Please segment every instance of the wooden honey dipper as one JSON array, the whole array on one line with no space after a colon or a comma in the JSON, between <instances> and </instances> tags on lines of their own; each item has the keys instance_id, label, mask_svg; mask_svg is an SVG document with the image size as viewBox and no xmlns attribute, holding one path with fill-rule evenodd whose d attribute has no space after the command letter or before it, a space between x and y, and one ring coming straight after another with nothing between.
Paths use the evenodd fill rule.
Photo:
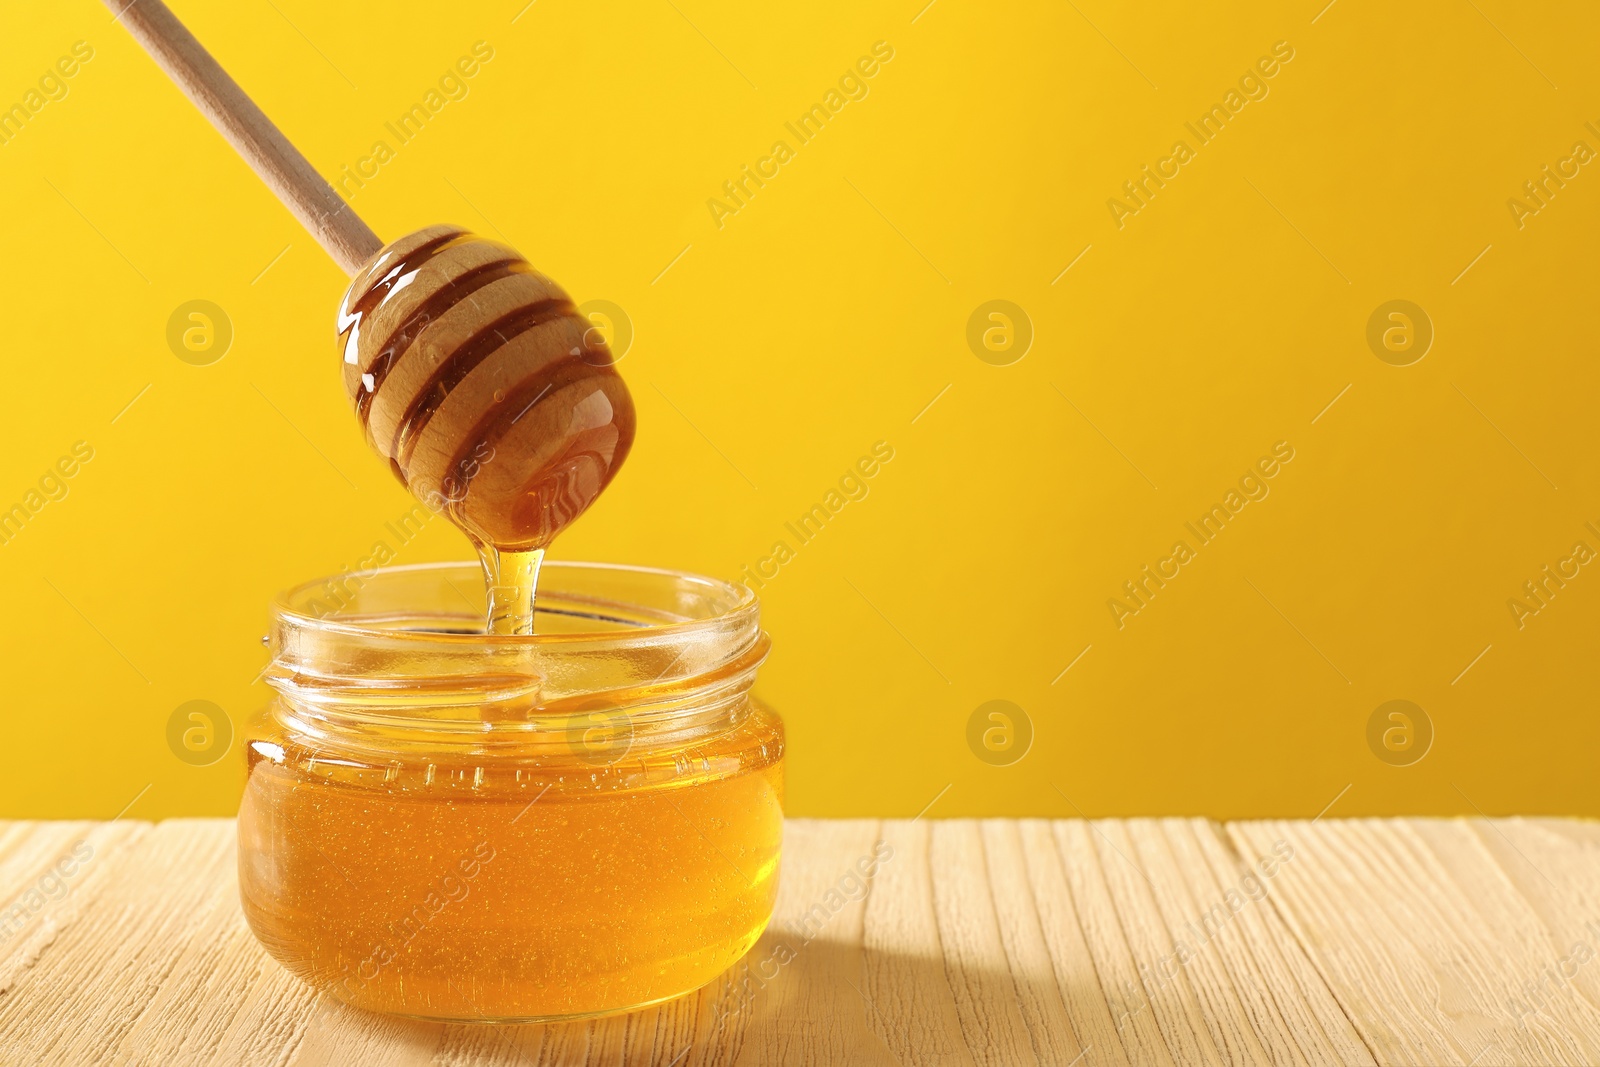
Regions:
<instances>
[{"instance_id":1,"label":"wooden honey dipper","mask_svg":"<svg viewBox=\"0 0 1600 1067\"><path fill-rule=\"evenodd\" d=\"M532 632L532 588L544 547L595 500L623 463L633 442L635 419L631 398L602 339L561 288L509 248L452 226L433 226L384 245L160 0L103 0L135 38L353 280L337 315L345 385L370 444L419 500L445 514L479 546L490 582L490 630L497 632Z\"/></svg>"}]
</instances>

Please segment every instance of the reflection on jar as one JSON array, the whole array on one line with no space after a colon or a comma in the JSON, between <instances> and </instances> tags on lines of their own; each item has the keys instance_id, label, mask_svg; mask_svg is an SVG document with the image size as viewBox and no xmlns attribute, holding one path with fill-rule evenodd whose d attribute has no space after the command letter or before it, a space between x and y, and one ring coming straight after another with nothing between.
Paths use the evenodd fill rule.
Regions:
<instances>
[{"instance_id":1,"label":"reflection on jar","mask_svg":"<svg viewBox=\"0 0 1600 1067\"><path fill-rule=\"evenodd\" d=\"M530 1021L623 1012L690 992L723 973L753 945L771 917L782 837L783 724L747 694L769 645L748 589L690 575L620 566L549 563L542 574L535 636L485 636L482 574L475 563L380 569L370 579L308 584L283 595L274 608L270 681L279 696L244 746L250 769L238 824L240 889L246 918L267 950L294 974L358 1007L434 1019Z\"/></svg>"}]
</instances>

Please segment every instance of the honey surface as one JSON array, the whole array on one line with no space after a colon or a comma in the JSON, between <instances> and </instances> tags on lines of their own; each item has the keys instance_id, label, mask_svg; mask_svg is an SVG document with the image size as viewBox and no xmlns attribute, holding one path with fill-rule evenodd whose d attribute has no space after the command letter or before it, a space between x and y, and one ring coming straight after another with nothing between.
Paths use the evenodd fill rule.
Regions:
<instances>
[{"instance_id":1,"label":"honey surface","mask_svg":"<svg viewBox=\"0 0 1600 1067\"><path fill-rule=\"evenodd\" d=\"M269 727L249 743L249 775L240 815L240 885L246 918L270 953L298 976L363 1008L434 1018L523 1019L620 1011L675 996L705 984L734 963L758 939L773 906L782 833L782 725L758 707L737 726L677 750L634 753L610 765L586 762L570 753L526 757L388 753L376 759L326 743L316 753Z\"/></svg>"}]
</instances>

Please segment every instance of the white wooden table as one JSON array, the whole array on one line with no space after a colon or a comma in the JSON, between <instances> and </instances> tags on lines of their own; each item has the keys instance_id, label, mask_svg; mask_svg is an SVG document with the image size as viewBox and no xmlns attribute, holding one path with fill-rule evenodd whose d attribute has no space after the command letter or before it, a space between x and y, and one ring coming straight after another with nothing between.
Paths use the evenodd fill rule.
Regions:
<instances>
[{"instance_id":1,"label":"white wooden table","mask_svg":"<svg viewBox=\"0 0 1600 1067\"><path fill-rule=\"evenodd\" d=\"M1108 821L790 821L775 923L742 966L693 997L625 1017L552 1027L443 1026L376 1016L347 1009L292 979L255 944L237 905L232 821L0 822L0 1064L159 1064L389 1065L644 1064L666 1067L735 1064L1223 1065L1600 1063L1600 825L1555 819L1476 821L1406 820L1217 823L1177 819ZM894 849L863 894L848 872L882 841Z\"/></svg>"}]
</instances>

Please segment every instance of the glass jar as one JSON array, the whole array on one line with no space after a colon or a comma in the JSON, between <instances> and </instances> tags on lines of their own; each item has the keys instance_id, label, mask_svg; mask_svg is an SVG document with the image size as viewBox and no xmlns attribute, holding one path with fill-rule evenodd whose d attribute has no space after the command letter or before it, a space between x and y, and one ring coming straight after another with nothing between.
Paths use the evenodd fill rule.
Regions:
<instances>
[{"instance_id":1,"label":"glass jar","mask_svg":"<svg viewBox=\"0 0 1600 1067\"><path fill-rule=\"evenodd\" d=\"M268 680L278 695L244 745L249 770L238 822L240 887L244 915L267 951L297 976L361 1008L438 1020L551 1021L632 1010L698 989L734 964L760 937L774 905L782 832L784 727L748 693L769 645L749 589L688 574L616 565L547 563L541 572L534 636L486 636L483 573L465 562L393 568L310 583L283 594L273 606Z\"/></svg>"}]
</instances>

